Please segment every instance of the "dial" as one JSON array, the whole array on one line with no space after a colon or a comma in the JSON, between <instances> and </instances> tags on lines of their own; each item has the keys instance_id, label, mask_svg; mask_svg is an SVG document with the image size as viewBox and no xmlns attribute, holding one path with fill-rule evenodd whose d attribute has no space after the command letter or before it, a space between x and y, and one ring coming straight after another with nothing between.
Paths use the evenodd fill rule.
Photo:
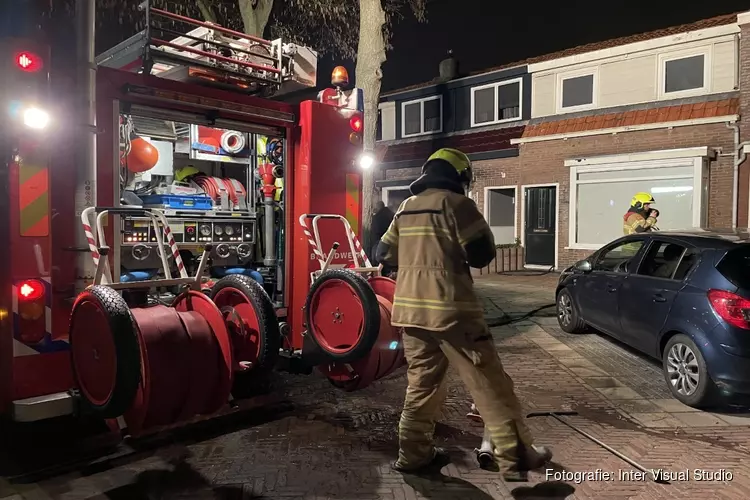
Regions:
<instances>
[{"instance_id":1,"label":"dial","mask_svg":"<svg viewBox=\"0 0 750 500\"><path fill-rule=\"evenodd\" d=\"M228 225L224 227L224 233L228 236L232 236L234 233L234 229L232 226Z\"/></svg>"},{"instance_id":2,"label":"dial","mask_svg":"<svg viewBox=\"0 0 750 500\"><path fill-rule=\"evenodd\" d=\"M211 234L211 226L208 224L201 224L199 228L199 233L200 231L201 236L210 236Z\"/></svg>"},{"instance_id":3,"label":"dial","mask_svg":"<svg viewBox=\"0 0 750 500\"><path fill-rule=\"evenodd\" d=\"M214 231L215 235L220 236L224 233L222 232L224 232L222 227L218 225L215 225L214 227Z\"/></svg>"}]
</instances>

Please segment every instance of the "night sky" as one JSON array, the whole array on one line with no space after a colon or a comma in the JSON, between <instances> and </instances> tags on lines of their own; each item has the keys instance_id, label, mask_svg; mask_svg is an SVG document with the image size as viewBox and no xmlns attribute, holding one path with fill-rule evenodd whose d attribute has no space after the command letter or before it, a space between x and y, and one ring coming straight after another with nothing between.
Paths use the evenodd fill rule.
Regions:
<instances>
[{"instance_id":1,"label":"night sky","mask_svg":"<svg viewBox=\"0 0 750 500\"><path fill-rule=\"evenodd\" d=\"M608 1L574 0L566 2L479 0L428 0L427 23L419 23L408 13L394 26L393 47L384 66L383 92L429 81L438 75L438 64L451 48L459 62L459 73L465 74L584 44L691 22L723 14L750 10L750 0L614 0ZM10 34L20 12L43 0L0 0L0 32ZM97 49L102 50L133 34L134 30L124 27L120 29L100 31L97 35ZM330 72L334 65L343 63L354 77L354 62L323 57L319 62L319 86L328 86ZM74 49L73 27L56 27Z\"/></svg>"},{"instance_id":2,"label":"night sky","mask_svg":"<svg viewBox=\"0 0 750 500\"><path fill-rule=\"evenodd\" d=\"M459 73L468 73L584 44L691 22L728 13L750 10L750 0L658 0L602 1L582 0L562 2L479 0L431 0L428 4L428 22L422 25L408 16L394 28L393 48L384 67L383 91L428 81L437 76L439 61L445 57L448 49L452 49L459 62Z\"/></svg>"}]
</instances>

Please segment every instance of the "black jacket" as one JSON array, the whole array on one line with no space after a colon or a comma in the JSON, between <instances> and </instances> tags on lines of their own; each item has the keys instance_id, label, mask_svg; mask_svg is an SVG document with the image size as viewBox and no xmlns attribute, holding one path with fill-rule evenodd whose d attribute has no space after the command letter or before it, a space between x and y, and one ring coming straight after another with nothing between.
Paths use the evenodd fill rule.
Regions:
<instances>
[{"instance_id":1,"label":"black jacket","mask_svg":"<svg viewBox=\"0 0 750 500\"><path fill-rule=\"evenodd\" d=\"M394 213L387 207L384 207L374 214L371 223L371 234L372 238L371 241L373 245L377 244L388 229L394 217Z\"/></svg>"}]
</instances>

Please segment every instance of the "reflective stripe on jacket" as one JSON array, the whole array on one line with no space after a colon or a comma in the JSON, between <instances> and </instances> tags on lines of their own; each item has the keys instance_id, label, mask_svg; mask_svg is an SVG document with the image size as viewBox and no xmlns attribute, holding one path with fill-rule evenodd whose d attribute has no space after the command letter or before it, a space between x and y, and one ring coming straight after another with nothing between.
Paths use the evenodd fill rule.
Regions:
<instances>
[{"instance_id":1,"label":"reflective stripe on jacket","mask_svg":"<svg viewBox=\"0 0 750 500\"><path fill-rule=\"evenodd\" d=\"M382 253L381 260L399 268L392 317L392 325L404 327L415 327L435 331L444 331L460 323L484 322L483 306L473 290L473 280L470 273L469 262L477 262L466 250L472 250L472 243L478 243L474 254L491 253L490 262L494 256L494 239L488 225L472 200L462 195L443 189L429 189L409 198L401 204L387 232L383 235L378 252ZM480 256L480 264L485 265L488 257Z\"/></svg>"}]
</instances>

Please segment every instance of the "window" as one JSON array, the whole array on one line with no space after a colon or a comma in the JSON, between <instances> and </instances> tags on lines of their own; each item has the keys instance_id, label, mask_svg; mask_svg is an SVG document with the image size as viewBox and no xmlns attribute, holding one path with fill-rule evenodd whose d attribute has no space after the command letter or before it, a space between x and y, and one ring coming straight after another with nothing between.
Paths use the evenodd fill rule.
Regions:
<instances>
[{"instance_id":1,"label":"window","mask_svg":"<svg viewBox=\"0 0 750 500\"><path fill-rule=\"evenodd\" d=\"M648 251L643 261L639 267L637 274L647 276L682 281L687 275L697 261L698 254L694 249L690 249L678 244L660 241L654 241L650 246Z\"/></svg>"},{"instance_id":2,"label":"window","mask_svg":"<svg viewBox=\"0 0 750 500\"><path fill-rule=\"evenodd\" d=\"M378 141L382 140L382 110L378 109L377 121L376 130L376 141Z\"/></svg>"},{"instance_id":3,"label":"window","mask_svg":"<svg viewBox=\"0 0 750 500\"><path fill-rule=\"evenodd\" d=\"M559 101L561 110L570 111L592 107L595 103L595 73L585 74L561 78L560 91L560 97Z\"/></svg>"},{"instance_id":4,"label":"window","mask_svg":"<svg viewBox=\"0 0 750 500\"><path fill-rule=\"evenodd\" d=\"M429 98L406 102L402 104L402 137L408 137L442 132L442 96L434 96Z\"/></svg>"},{"instance_id":5,"label":"window","mask_svg":"<svg viewBox=\"0 0 750 500\"><path fill-rule=\"evenodd\" d=\"M634 241L621 243L609 248L605 248L597 257L592 270L598 271L619 272L628 272L627 265L632 258L637 254L643 244L642 240Z\"/></svg>"},{"instance_id":6,"label":"window","mask_svg":"<svg viewBox=\"0 0 750 500\"><path fill-rule=\"evenodd\" d=\"M520 78L510 81L491 84L473 88L471 92L472 110L471 126L479 126L521 119L522 82Z\"/></svg>"},{"instance_id":7,"label":"window","mask_svg":"<svg viewBox=\"0 0 750 500\"><path fill-rule=\"evenodd\" d=\"M382 200L388 208L389 208L394 212L396 212L402 202L411 196L411 193L408 186L388 187L382 189Z\"/></svg>"},{"instance_id":8,"label":"window","mask_svg":"<svg viewBox=\"0 0 750 500\"><path fill-rule=\"evenodd\" d=\"M721 260L716 267L719 272L729 281L734 285L740 288L746 289L750 288L750 247L744 245L738 246L734 249L731 249Z\"/></svg>"},{"instance_id":9,"label":"window","mask_svg":"<svg viewBox=\"0 0 750 500\"><path fill-rule=\"evenodd\" d=\"M660 230L688 229L702 226L704 217L702 200L707 183L703 178L703 167L702 158L681 158L683 159L631 161L596 164L571 168L570 209L570 224L569 247L593 250L623 235L624 214L628 211L632 196L638 192L650 192L655 198L654 206L660 213L657 225Z\"/></svg>"},{"instance_id":10,"label":"window","mask_svg":"<svg viewBox=\"0 0 750 500\"><path fill-rule=\"evenodd\" d=\"M663 74L662 93L671 97L676 94L693 93L690 91L701 91L707 88L706 54L698 54L685 57L666 59L662 59L663 65Z\"/></svg>"},{"instance_id":11,"label":"window","mask_svg":"<svg viewBox=\"0 0 750 500\"><path fill-rule=\"evenodd\" d=\"M485 188L485 198L484 215L492 232L497 245L515 243L516 239L516 187L504 188L497 188Z\"/></svg>"}]
</instances>

